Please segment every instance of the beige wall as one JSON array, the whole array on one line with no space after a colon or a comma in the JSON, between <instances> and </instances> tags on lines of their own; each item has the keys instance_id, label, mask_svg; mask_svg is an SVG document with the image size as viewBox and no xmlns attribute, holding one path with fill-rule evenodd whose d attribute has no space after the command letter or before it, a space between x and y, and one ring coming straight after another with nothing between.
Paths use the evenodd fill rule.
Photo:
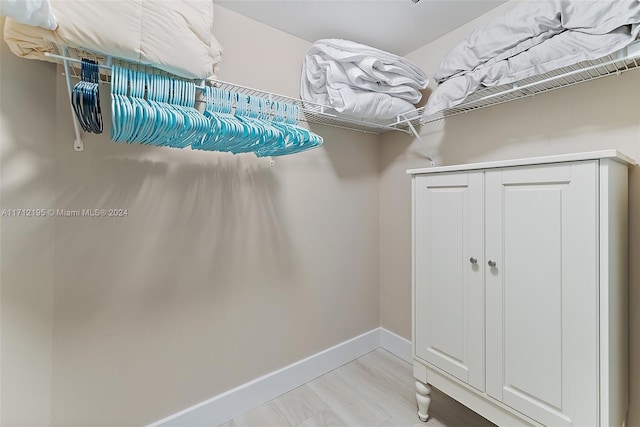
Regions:
<instances>
[{"instance_id":1,"label":"beige wall","mask_svg":"<svg viewBox=\"0 0 640 427\"><path fill-rule=\"evenodd\" d=\"M631 72L624 75L587 83L558 91L451 118L439 123L425 126L421 131L422 138L432 150L439 165L443 165L616 148L640 160L640 72ZM428 166L421 146L410 137L390 132L382 137L380 188L380 223L381 325L407 338L411 337L410 178L404 174L407 168ZM631 412L628 426L640 426L640 311L632 307L640 307L640 264L634 261L640 257L640 169L635 167L630 176L630 238L631 281L630 285L631 327ZM461 40L475 28L512 5L507 4L407 55L430 76L448 49Z\"/></svg>"},{"instance_id":2,"label":"beige wall","mask_svg":"<svg viewBox=\"0 0 640 427\"><path fill-rule=\"evenodd\" d=\"M0 217L0 425L18 424L43 425L49 421L51 407L50 402L53 302L54 287L53 272L54 268L53 221L45 218ZM1 42L0 59L0 209L46 207L52 203L54 168L52 164L55 142L55 68L52 64L36 63L12 57L5 44ZM0 17L0 33L5 20Z\"/></svg>"},{"instance_id":3,"label":"beige wall","mask_svg":"<svg viewBox=\"0 0 640 427\"><path fill-rule=\"evenodd\" d=\"M72 151L73 132L65 83L52 66L34 61L21 61L2 49L2 207L127 208L128 218L59 218L40 222L28 219L2 220L2 425L46 425L49 420L58 425L138 425L156 421L231 388L379 326L378 217L378 183L379 147L377 136L316 126L326 140L323 148L275 160L275 167L250 155L219 154L109 143L107 135L85 137L85 152ZM219 78L296 97L302 58L308 43L216 6L219 39L227 49ZM103 104L109 100L103 86Z\"/></svg>"}]
</instances>

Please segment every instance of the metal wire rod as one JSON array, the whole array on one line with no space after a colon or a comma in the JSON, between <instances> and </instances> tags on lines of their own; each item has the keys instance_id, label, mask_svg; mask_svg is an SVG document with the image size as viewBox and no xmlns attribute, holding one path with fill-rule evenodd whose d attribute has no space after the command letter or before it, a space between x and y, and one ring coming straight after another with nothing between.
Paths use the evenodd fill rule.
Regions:
<instances>
[{"instance_id":1,"label":"metal wire rod","mask_svg":"<svg viewBox=\"0 0 640 427\"><path fill-rule=\"evenodd\" d=\"M47 52L45 52L45 56L63 61L66 64L70 63L68 62L74 63L81 64L82 60L74 58L68 56L68 50L66 47L62 47L63 51L66 55L59 55ZM99 68L111 71L111 66L104 65L98 64Z\"/></svg>"}]
</instances>

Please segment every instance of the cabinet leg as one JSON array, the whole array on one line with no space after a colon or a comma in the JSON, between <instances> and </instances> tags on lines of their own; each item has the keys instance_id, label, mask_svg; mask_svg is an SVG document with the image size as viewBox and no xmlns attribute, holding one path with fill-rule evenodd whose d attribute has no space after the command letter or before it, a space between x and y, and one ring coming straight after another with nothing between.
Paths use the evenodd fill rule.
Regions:
<instances>
[{"instance_id":1,"label":"cabinet leg","mask_svg":"<svg viewBox=\"0 0 640 427\"><path fill-rule=\"evenodd\" d=\"M416 393L416 397L418 408L418 416L421 421L426 422L428 417L428 411L431 400L430 395L431 391L431 387L427 384L420 381L415 381Z\"/></svg>"}]
</instances>

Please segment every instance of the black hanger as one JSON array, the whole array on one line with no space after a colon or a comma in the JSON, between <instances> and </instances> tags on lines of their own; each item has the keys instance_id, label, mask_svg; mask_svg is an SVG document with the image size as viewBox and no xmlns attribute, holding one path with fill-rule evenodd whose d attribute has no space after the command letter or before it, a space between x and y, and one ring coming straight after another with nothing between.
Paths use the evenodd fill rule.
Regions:
<instances>
[{"instance_id":1,"label":"black hanger","mask_svg":"<svg viewBox=\"0 0 640 427\"><path fill-rule=\"evenodd\" d=\"M81 68L81 81L75 85L72 91L72 105L77 118L81 126L84 131L98 134L103 132L103 123L100 103L99 88L99 68L97 62L82 57Z\"/></svg>"}]
</instances>

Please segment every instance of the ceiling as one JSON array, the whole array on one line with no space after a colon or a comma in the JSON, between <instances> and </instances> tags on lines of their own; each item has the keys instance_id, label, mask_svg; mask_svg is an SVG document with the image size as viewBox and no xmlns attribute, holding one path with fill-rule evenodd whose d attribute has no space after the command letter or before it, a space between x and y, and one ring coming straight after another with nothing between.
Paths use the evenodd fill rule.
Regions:
<instances>
[{"instance_id":1,"label":"ceiling","mask_svg":"<svg viewBox=\"0 0 640 427\"><path fill-rule=\"evenodd\" d=\"M342 38L365 44L403 56L505 2L504 0L422 0L415 4L410 0L260 0L214 0L217 4L268 25L311 42L324 38Z\"/></svg>"}]
</instances>

